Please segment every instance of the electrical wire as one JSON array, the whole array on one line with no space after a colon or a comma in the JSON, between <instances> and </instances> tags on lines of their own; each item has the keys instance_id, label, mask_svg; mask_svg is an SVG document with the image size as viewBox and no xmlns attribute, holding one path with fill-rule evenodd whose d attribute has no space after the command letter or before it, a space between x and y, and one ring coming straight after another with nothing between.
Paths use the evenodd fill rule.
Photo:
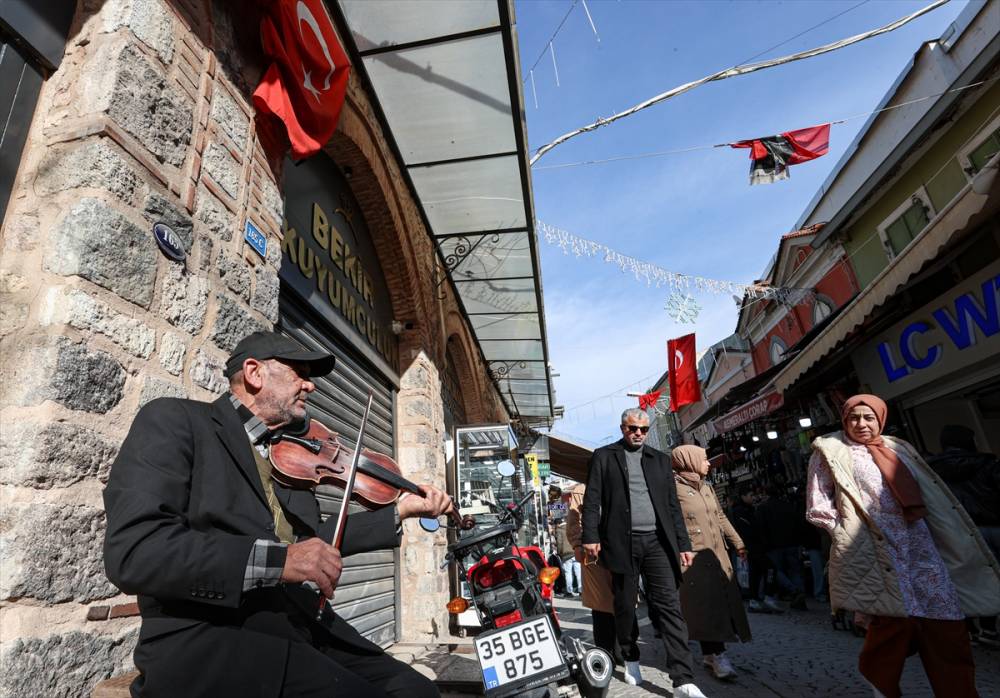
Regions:
<instances>
[{"instance_id":1,"label":"electrical wire","mask_svg":"<svg viewBox=\"0 0 1000 698\"><path fill-rule=\"evenodd\" d=\"M606 118L599 118L595 122L569 132L537 149L529 164L534 165L540 158L557 146L575 137L632 115L654 105L684 93L709 82L718 81L751 73L828 53L895 30L905 25L921 16L942 6L951 0L936 0L933 3L911 14L879 28L804 51L744 66L736 66L713 73L700 79L680 85L644 101L630 108Z\"/></svg>"},{"instance_id":2,"label":"electrical wire","mask_svg":"<svg viewBox=\"0 0 1000 698\"><path fill-rule=\"evenodd\" d=\"M579 1L580 0L572 0L572 3L553 33L545 43L537 58L528 70L529 73L535 69L544 56L552 42L553 42ZM526 84L528 79L527 77L522 80L522 84Z\"/></svg>"}]
</instances>

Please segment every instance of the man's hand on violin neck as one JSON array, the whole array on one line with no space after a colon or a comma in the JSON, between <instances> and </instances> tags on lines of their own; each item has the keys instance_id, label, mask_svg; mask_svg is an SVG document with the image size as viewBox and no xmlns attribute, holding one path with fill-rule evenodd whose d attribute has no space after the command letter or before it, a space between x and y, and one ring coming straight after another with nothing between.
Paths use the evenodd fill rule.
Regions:
<instances>
[{"instance_id":1,"label":"man's hand on violin neck","mask_svg":"<svg viewBox=\"0 0 1000 698\"><path fill-rule=\"evenodd\" d=\"M444 492L439 489L429 485L420 485L423 496L412 494L401 498L396 505L400 519L416 517L437 517L449 513L453 506L451 498Z\"/></svg>"},{"instance_id":2,"label":"man's hand on violin neck","mask_svg":"<svg viewBox=\"0 0 1000 698\"><path fill-rule=\"evenodd\" d=\"M340 552L320 538L310 538L300 542L290 544L287 549L287 556L281 578L281 582L296 583L310 581L315 583L327 599L334 598L334 590L341 575L343 566Z\"/></svg>"}]
</instances>

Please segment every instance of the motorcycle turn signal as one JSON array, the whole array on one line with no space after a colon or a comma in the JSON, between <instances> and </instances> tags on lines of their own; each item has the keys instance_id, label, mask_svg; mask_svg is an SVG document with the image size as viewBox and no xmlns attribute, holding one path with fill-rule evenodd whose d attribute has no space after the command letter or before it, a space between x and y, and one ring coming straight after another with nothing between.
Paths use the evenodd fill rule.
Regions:
<instances>
[{"instance_id":1,"label":"motorcycle turn signal","mask_svg":"<svg viewBox=\"0 0 1000 698\"><path fill-rule=\"evenodd\" d=\"M469 607L469 603L464 597L455 597L449 601L446 607L450 614L457 615L466 611Z\"/></svg>"},{"instance_id":2,"label":"motorcycle turn signal","mask_svg":"<svg viewBox=\"0 0 1000 698\"><path fill-rule=\"evenodd\" d=\"M546 585L552 585L560 575L561 571L558 567L544 567L538 572L538 577L541 582Z\"/></svg>"}]
</instances>

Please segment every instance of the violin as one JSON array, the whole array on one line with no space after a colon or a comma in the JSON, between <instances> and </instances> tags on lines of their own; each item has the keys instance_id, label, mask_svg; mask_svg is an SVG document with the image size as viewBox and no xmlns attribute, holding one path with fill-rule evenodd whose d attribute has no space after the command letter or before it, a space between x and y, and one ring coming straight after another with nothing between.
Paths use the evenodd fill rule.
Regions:
<instances>
[{"instance_id":1,"label":"violin","mask_svg":"<svg viewBox=\"0 0 1000 698\"><path fill-rule=\"evenodd\" d=\"M270 446L269 452L272 467L272 479L288 487L298 489L312 489L321 484L333 484L345 490L356 445L341 439L337 433L315 420L309 420L306 430L298 434L281 433ZM370 511L394 504L404 491L422 497L423 493L419 486L401 476L400 468L391 457L363 447L358 457L357 469L351 499ZM476 526L472 516L462 517L453 501L448 514L463 531Z\"/></svg>"}]
</instances>

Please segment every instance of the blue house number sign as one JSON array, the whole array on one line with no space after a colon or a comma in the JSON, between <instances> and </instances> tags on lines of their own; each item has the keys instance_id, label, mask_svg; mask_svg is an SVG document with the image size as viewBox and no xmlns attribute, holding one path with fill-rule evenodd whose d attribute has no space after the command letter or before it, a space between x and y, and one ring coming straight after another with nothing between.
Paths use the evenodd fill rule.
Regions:
<instances>
[{"instance_id":1,"label":"blue house number sign","mask_svg":"<svg viewBox=\"0 0 1000 698\"><path fill-rule=\"evenodd\" d=\"M261 233L251 221L246 220L244 240L263 258L266 256L267 242L265 235Z\"/></svg>"}]
</instances>

